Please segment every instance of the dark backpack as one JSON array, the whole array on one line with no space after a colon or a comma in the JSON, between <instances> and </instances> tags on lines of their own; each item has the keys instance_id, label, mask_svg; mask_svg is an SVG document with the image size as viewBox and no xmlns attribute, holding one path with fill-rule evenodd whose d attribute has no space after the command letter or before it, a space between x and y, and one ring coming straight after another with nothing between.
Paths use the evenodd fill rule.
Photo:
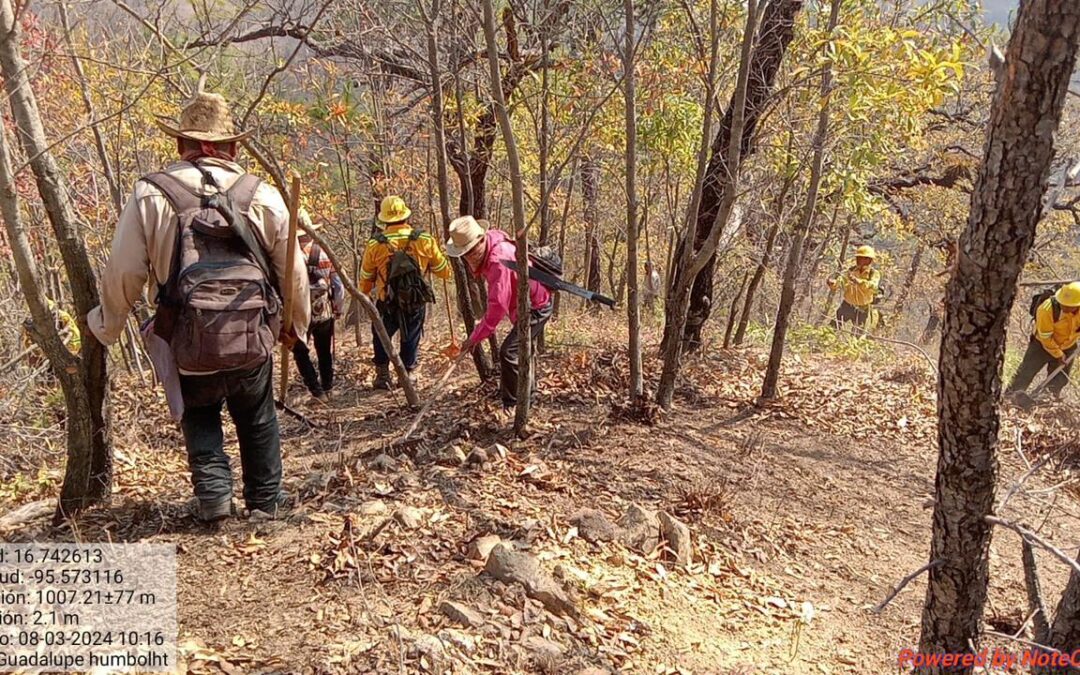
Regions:
<instances>
[{"instance_id":1,"label":"dark backpack","mask_svg":"<svg viewBox=\"0 0 1080 675\"><path fill-rule=\"evenodd\" d=\"M142 179L161 190L177 214L178 222L170 275L158 292L155 332L169 343L181 372L196 373L250 369L265 362L271 355L279 334L281 305L274 275L261 245L255 238L246 213L262 180L250 174L242 175L228 191L202 195L167 173L154 173ZM195 164L203 174L205 184L218 188L210 172Z\"/></svg>"},{"instance_id":2,"label":"dark backpack","mask_svg":"<svg viewBox=\"0 0 1080 675\"><path fill-rule=\"evenodd\" d=\"M563 271L563 262L556 249L551 246L540 246L535 248L529 245L528 258L534 268L547 273L556 278L562 279ZM552 289L545 285L550 290L560 290L558 289Z\"/></svg>"},{"instance_id":3,"label":"dark backpack","mask_svg":"<svg viewBox=\"0 0 1080 675\"><path fill-rule=\"evenodd\" d=\"M374 237L377 242L388 246L391 252L391 256L387 266L385 283L386 295L384 302L385 306L404 315L412 315L419 311L427 304L435 301L434 293L423 277L423 273L415 258L409 252L413 244L424 232L420 229L414 229L410 234L405 246L400 248L391 243L384 233L379 232Z\"/></svg>"},{"instance_id":4,"label":"dark backpack","mask_svg":"<svg viewBox=\"0 0 1080 675\"><path fill-rule=\"evenodd\" d=\"M311 314L311 323L323 323L333 318L333 310L331 298L331 292L329 280L320 267L321 249L317 243L312 242L309 254L307 258L307 267L310 292Z\"/></svg>"},{"instance_id":5,"label":"dark backpack","mask_svg":"<svg viewBox=\"0 0 1080 675\"><path fill-rule=\"evenodd\" d=\"M1052 302L1052 307L1053 321L1058 322L1061 312L1061 306L1054 296L1060 286L1041 289L1032 296L1029 307L1029 315L1033 318L1035 318L1039 307L1049 298Z\"/></svg>"}]
</instances>

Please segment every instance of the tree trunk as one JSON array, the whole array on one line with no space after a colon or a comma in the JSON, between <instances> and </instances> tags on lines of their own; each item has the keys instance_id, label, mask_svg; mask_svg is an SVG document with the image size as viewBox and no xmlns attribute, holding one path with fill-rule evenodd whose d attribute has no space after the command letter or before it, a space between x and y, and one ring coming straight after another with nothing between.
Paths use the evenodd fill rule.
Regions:
<instances>
[{"instance_id":1,"label":"tree trunk","mask_svg":"<svg viewBox=\"0 0 1080 675\"><path fill-rule=\"evenodd\" d=\"M1006 325L1015 296L1017 281L1033 243L1054 150L1054 135L1059 123L1080 40L1080 3L1055 0L1028 0L1021 4L993 100L983 161L973 191L968 224L960 239L957 265L948 286L938 385L939 452L930 559L943 561L929 573L919 652L966 653L977 643L987 590L991 527L984 519L993 508L998 468L997 453L1000 420L997 405L1000 392ZM921 673L944 673L946 669L927 667ZM970 668L948 672L972 672Z\"/></svg>"},{"instance_id":2,"label":"tree trunk","mask_svg":"<svg viewBox=\"0 0 1080 675\"><path fill-rule=\"evenodd\" d=\"M598 200L600 173L599 163L590 157L584 156L581 163L581 173L583 204L583 213L585 222L586 240L586 289L595 292L599 292L601 283L600 250L600 240L598 234L599 220L599 211Z\"/></svg>"},{"instance_id":3,"label":"tree trunk","mask_svg":"<svg viewBox=\"0 0 1080 675\"><path fill-rule=\"evenodd\" d=\"M58 349L47 350L57 367L57 372L66 371L60 378L67 408L67 464L57 514L59 520L110 496L112 477L106 349L90 334L85 317L99 301L91 263L61 174L48 146L35 97L28 80L27 66L20 53L21 33L10 0L0 0L0 64L18 138L32 170L58 245L72 292L82 342L80 357L67 360ZM33 332L44 349L49 340L43 339L42 313L28 297L37 325ZM11 155L4 142L8 166L4 170L13 191L15 177L10 169ZM8 205L17 209L17 202Z\"/></svg>"},{"instance_id":4,"label":"tree trunk","mask_svg":"<svg viewBox=\"0 0 1080 675\"><path fill-rule=\"evenodd\" d=\"M447 167L445 122L443 113L444 107L437 47L441 0L433 0L430 15L425 17L427 37L427 52L432 94L432 118L435 136L439 205L444 237L449 238L449 225L451 221L449 177ZM458 309L465 325L466 335L471 334L476 324L476 315L474 311L467 267L461 258L450 258L453 271ZM472 357L481 380L491 377L492 365L487 353L483 348L473 349Z\"/></svg>"},{"instance_id":5,"label":"tree trunk","mask_svg":"<svg viewBox=\"0 0 1080 675\"><path fill-rule=\"evenodd\" d=\"M892 312L893 316L898 319L903 316L903 312L905 308L920 267L922 258L926 247L923 241L919 239L907 274L902 285L899 296L896 301Z\"/></svg>"},{"instance_id":6,"label":"tree trunk","mask_svg":"<svg viewBox=\"0 0 1080 675\"><path fill-rule=\"evenodd\" d=\"M1074 653L1080 643L1080 574L1073 571L1056 609L1055 616L1046 644L1064 653ZM1077 675L1080 671L1080 664L1073 663L1073 667L1062 669L1050 669L1040 672L1032 670L1039 675Z\"/></svg>"},{"instance_id":7,"label":"tree trunk","mask_svg":"<svg viewBox=\"0 0 1080 675\"><path fill-rule=\"evenodd\" d=\"M743 292L747 287L747 282L751 275L747 271L743 277L739 287L732 299L729 309L728 320L726 325L723 346L724 350L730 348L733 329L735 326L735 320L738 310L739 301L742 297Z\"/></svg>"},{"instance_id":8,"label":"tree trunk","mask_svg":"<svg viewBox=\"0 0 1080 675\"><path fill-rule=\"evenodd\" d=\"M779 218L769 229L763 254L751 278L747 289L743 308L733 340L734 346L742 346L752 313L753 303L768 267L779 229Z\"/></svg>"},{"instance_id":9,"label":"tree trunk","mask_svg":"<svg viewBox=\"0 0 1080 675\"><path fill-rule=\"evenodd\" d=\"M795 298L795 286L801 261L804 240L812 228L817 211L818 194L822 178L825 147L828 134L829 108L832 84L832 63L828 62L824 67L821 86L821 105L813 142L814 151L805 210L790 249L784 275L780 302L776 317L770 354L763 384L761 399L768 400L776 398L778 391L778 380L787 332ZM832 0L827 30L830 40L838 23L841 0Z\"/></svg>"},{"instance_id":10,"label":"tree trunk","mask_svg":"<svg viewBox=\"0 0 1080 675\"><path fill-rule=\"evenodd\" d=\"M539 236L539 246L546 246L549 242L551 224L550 195L550 170L549 166L550 152L550 110L549 55L550 49L548 16L549 4L546 0L542 4L545 17L540 27L541 53L541 84L539 150L540 229Z\"/></svg>"},{"instance_id":11,"label":"tree trunk","mask_svg":"<svg viewBox=\"0 0 1080 675\"><path fill-rule=\"evenodd\" d=\"M483 0L484 26L494 107L506 149L512 192L513 225L516 238L516 259L518 267L517 314L518 348L517 352L518 378L514 430L519 436L523 436L527 428L530 406L532 382L532 365L531 312L529 286L528 247L527 228L524 203L524 189L517 146L503 90L503 79L500 74L499 54L496 39L493 0Z\"/></svg>"},{"instance_id":12,"label":"tree trunk","mask_svg":"<svg viewBox=\"0 0 1080 675\"><path fill-rule=\"evenodd\" d=\"M771 103L773 83L787 49L794 36L795 17L803 5L803 0L774 0L765 7L760 32L760 42L754 50L746 99L745 121L740 138L742 156L748 156L754 149L752 142L758 121ZM711 155L701 190L700 203L696 218L695 236L692 241L694 253L699 251L715 229L724 225L717 218L725 192L729 189L732 177L725 172L725 155L732 137L733 105L730 101L719 130L712 144ZM712 308L715 255L709 257L700 274L694 279L686 325L681 332L686 348L691 351L701 344L703 326ZM664 343L673 338L671 321L666 321ZM674 269L675 287L685 270L679 267ZM685 235L679 242L680 249L688 245ZM680 257L676 252L676 265Z\"/></svg>"},{"instance_id":13,"label":"tree trunk","mask_svg":"<svg viewBox=\"0 0 1080 675\"><path fill-rule=\"evenodd\" d=\"M717 214L717 224L698 252L693 252L690 247L682 247L678 255L678 264L685 271L673 284L669 293L670 299L666 304L666 315L670 320L665 329L665 340L661 347L663 362L657 394L657 403L666 410L671 408L684 343L680 338L686 323L692 284L715 252L721 236L726 228L734 206L741 164L742 136L753 51L759 18L758 1L749 0L747 4L747 17L742 40L737 80L731 100L731 141L723 156L723 174L729 178ZM694 242L705 179L718 67L718 10L716 0L710 2L710 61L708 71L706 103L693 192L687 215L686 241Z\"/></svg>"},{"instance_id":14,"label":"tree trunk","mask_svg":"<svg viewBox=\"0 0 1080 675\"><path fill-rule=\"evenodd\" d=\"M637 402L644 394L642 365L639 300L637 196L636 187L636 134L634 40L635 33L634 18L634 0L624 0L625 40L623 59L625 99L626 154L625 158L626 180L627 275L628 283L627 299L629 360L630 364L630 399Z\"/></svg>"}]
</instances>

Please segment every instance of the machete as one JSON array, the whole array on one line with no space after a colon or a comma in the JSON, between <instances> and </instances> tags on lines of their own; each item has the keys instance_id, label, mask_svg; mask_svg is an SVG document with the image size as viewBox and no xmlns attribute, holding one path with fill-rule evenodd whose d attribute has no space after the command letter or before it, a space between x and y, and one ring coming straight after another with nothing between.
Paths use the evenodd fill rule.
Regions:
<instances>
[{"instance_id":1,"label":"machete","mask_svg":"<svg viewBox=\"0 0 1080 675\"><path fill-rule=\"evenodd\" d=\"M612 309L616 307L615 300L592 291L580 287L534 267L530 267L528 273L529 279L534 279L549 289L555 291L564 291L582 298L605 305ZM515 272L519 270L517 261L503 260L500 262L506 267Z\"/></svg>"}]
</instances>

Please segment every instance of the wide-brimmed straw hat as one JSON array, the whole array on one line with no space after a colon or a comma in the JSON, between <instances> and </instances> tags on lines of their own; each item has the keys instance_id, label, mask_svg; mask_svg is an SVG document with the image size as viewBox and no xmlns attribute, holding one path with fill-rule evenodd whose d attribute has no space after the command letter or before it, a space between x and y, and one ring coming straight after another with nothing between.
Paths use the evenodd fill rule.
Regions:
<instances>
[{"instance_id":1,"label":"wide-brimmed straw hat","mask_svg":"<svg viewBox=\"0 0 1080 675\"><path fill-rule=\"evenodd\" d=\"M207 142L226 143L239 141L249 136L250 132L236 131L228 105L224 97L218 94L200 91L183 107L178 123L164 116L158 116L157 125L167 134L174 137Z\"/></svg>"},{"instance_id":2,"label":"wide-brimmed straw hat","mask_svg":"<svg viewBox=\"0 0 1080 675\"><path fill-rule=\"evenodd\" d=\"M405 202L400 196L395 195L391 195L384 198L381 203L381 207L377 219L380 225L393 225L407 221L411 214L411 210L407 206Z\"/></svg>"},{"instance_id":3,"label":"wide-brimmed straw hat","mask_svg":"<svg viewBox=\"0 0 1080 675\"><path fill-rule=\"evenodd\" d=\"M487 221L477 221L471 214L454 219L449 225L450 238L446 243L446 253L452 257L461 257L465 255L484 239L488 225Z\"/></svg>"}]
</instances>

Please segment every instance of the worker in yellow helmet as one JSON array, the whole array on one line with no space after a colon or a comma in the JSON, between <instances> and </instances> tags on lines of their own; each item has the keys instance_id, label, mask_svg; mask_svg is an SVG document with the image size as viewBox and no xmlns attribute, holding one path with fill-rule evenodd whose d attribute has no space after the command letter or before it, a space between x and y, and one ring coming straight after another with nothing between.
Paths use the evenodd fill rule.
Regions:
<instances>
[{"instance_id":1,"label":"worker in yellow helmet","mask_svg":"<svg viewBox=\"0 0 1080 675\"><path fill-rule=\"evenodd\" d=\"M1064 366L1047 387L1055 397L1059 397L1068 380L1068 374L1071 369L1071 357L1080 338L1080 282L1072 282L1061 287L1040 302L1034 312L1035 324L1023 360L1007 389L1007 393L1026 390L1040 370L1045 368L1048 374Z\"/></svg>"},{"instance_id":2,"label":"worker in yellow helmet","mask_svg":"<svg viewBox=\"0 0 1080 675\"><path fill-rule=\"evenodd\" d=\"M868 328L873 316L872 305L880 290L881 272L873 267L873 263L877 256L875 249L867 244L857 248L855 255L855 264L846 271L830 278L827 283L830 289L842 288L843 299L835 314L834 325L838 330L844 322L849 322L860 328Z\"/></svg>"}]
</instances>

